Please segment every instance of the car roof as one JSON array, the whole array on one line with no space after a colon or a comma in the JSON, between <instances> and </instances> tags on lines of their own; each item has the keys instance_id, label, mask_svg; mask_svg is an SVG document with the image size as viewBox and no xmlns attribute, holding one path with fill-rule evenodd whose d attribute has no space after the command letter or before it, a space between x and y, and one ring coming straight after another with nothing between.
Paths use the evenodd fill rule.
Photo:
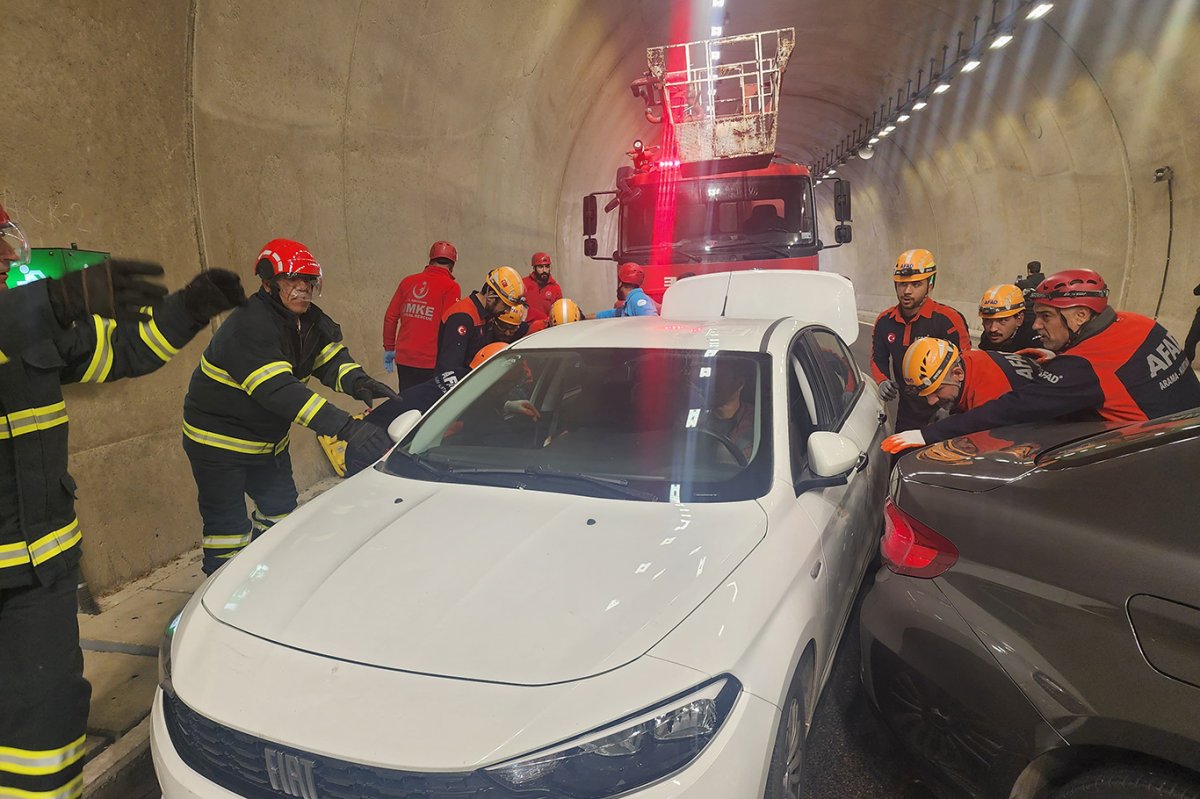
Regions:
<instances>
[{"instance_id":1,"label":"car roof","mask_svg":"<svg viewBox=\"0 0 1200 799\"><path fill-rule=\"evenodd\" d=\"M612 319L591 320L556 326L521 339L512 345L514 349L549 348L613 348L748 351L764 351L768 335L777 325L778 320L721 318L709 321L681 321L649 316Z\"/></svg>"}]
</instances>

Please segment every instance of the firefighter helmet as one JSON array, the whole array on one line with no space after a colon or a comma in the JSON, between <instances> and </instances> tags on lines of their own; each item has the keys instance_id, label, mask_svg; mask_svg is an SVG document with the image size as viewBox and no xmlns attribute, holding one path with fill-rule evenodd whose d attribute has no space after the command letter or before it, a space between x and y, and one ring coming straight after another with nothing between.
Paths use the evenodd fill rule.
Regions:
<instances>
[{"instance_id":1,"label":"firefighter helmet","mask_svg":"<svg viewBox=\"0 0 1200 799\"><path fill-rule=\"evenodd\" d=\"M542 252L533 253L531 260L531 267L542 266L551 266L551 257L548 253Z\"/></svg>"},{"instance_id":2,"label":"firefighter helmet","mask_svg":"<svg viewBox=\"0 0 1200 799\"><path fill-rule=\"evenodd\" d=\"M644 269L638 263L627 262L622 264L618 267L617 276L618 284L630 284L639 287L644 283L645 275Z\"/></svg>"},{"instance_id":3,"label":"firefighter helmet","mask_svg":"<svg viewBox=\"0 0 1200 799\"><path fill-rule=\"evenodd\" d=\"M555 301L552 305L549 311L549 326L553 326L580 321L582 318L582 312L577 303L573 300L565 298Z\"/></svg>"},{"instance_id":4,"label":"firefighter helmet","mask_svg":"<svg viewBox=\"0 0 1200 799\"><path fill-rule=\"evenodd\" d=\"M1001 284L989 288L981 298L978 309L980 317L986 319L996 319L1014 316L1024 310L1024 295L1020 288L1012 284Z\"/></svg>"},{"instance_id":5,"label":"firefighter helmet","mask_svg":"<svg viewBox=\"0 0 1200 799\"><path fill-rule=\"evenodd\" d=\"M490 271L485 280L485 286L492 289L501 299L504 303L511 307L523 303L524 299L524 285L522 277L513 268L506 266L500 266Z\"/></svg>"},{"instance_id":6,"label":"firefighter helmet","mask_svg":"<svg viewBox=\"0 0 1200 799\"><path fill-rule=\"evenodd\" d=\"M936 264L933 254L925 249L913 249L903 252L897 259L894 271L893 280L898 283L913 282L936 277Z\"/></svg>"},{"instance_id":7,"label":"firefighter helmet","mask_svg":"<svg viewBox=\"0 0 1200 799\"><path fill-rule=\"evenodd\" d=\"M522 324L526 319L528 311L526 305L517 305L511 307L504 313L496 317L496 321L516 327Z\"/></svg>"},{"instance_id":8,"label":"firefighter helmet","mask_svg":"<svg viewBox=\"0 0 1200 799\"><path fill-rule=\"evenodd\" d=\"M941 386L952 367L959 359L959 349L953 344L944 340L930 337L922 337L914 340L905 353L902 364L903 378L906 388L920 396L927 396L935 392Z\"/></svg>"},{"instance_id":9,"label":"firefighter helmet","mask_svg":"<svg viewBox=\"0 0 1200 799\"><path fill-rule=\"evenodd\" d=\"M509 344L506 342L494 342L481 347L473 357L470 363L470 368L473 370L490 358L506 348Z\"/></svg>"},{"instance_id":10,"label":"firefighter helmet","mask_svg":"<svg viewBox=\"0 0 1200 799\"><path fill-rule=\"evenodd\" d=\"M1108 306L1109 289L1101 276L1092 269L1072 269L1058 272L1044 279L1031 295L1036 305L1043 305L1061 309L1076 307L1085 307L1097 313L1104 311Z\"/></svg>"},{"instance_id":11,"label":"firefighter helmet","mask_svg":"<svg viewBox=\"0 0 1200 799\"><path fill-rule=\"evenodd\" d=\"M285 239L273 239L264 246L257 257L255 272L258 276L264 279L275 277L291 277L299 275L310 276L320 279L323 275L323 269L306 246L296 241Z\"/></svg>"},{"instance_id":12,"label":"firefighter helmet","mask_svg":"<svg viewBox=\"0 0 1200 799\"><path fill-rule=\"evenodd\" d=\"M448 241L440 240L433 243L429 252L429 259L432 263L435 259L442 258L455 262L457 261L457 251L454 245Z\"/></svg>"},{"instance_id":13,"label":"firefighter helmet","mask_svg":"<svg viewBox=\"0 0 1200 799\"><path fill-rule=\"evenodd\" d=\"M28 239L16 222L12 220L4 208L0 204L0 239L9 245L13 251L16 259L9 265L16 267L27 265L30 260L30 250Z\"/></svg>"}]
</instances>

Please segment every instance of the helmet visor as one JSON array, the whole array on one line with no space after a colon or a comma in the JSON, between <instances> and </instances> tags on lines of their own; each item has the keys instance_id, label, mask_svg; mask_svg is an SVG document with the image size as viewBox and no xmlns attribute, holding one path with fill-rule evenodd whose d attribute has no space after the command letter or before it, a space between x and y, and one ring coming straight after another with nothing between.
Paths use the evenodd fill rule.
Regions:
<instances>
[{"instance_id":1,"label":"helmet visor","mask_svg":"<svg viewBox=\"0 0 1200 799\"><path fill-rule=\"evenodd\" d=\"M31 253L28 239L18 225L11 221L0 227L0 259L4 260L9 268L29 265Z\"/></svg>"}]
</instances>

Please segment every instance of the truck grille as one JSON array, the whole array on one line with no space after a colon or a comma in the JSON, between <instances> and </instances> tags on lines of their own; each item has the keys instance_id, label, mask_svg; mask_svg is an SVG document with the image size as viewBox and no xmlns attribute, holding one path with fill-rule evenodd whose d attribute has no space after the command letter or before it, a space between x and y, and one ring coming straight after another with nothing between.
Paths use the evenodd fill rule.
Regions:
<instances>
[{"instance_id":1,"label":"truck grille","mask_svg":"<svg viewBox=\"0 0 1200 799\"><path fill-rule=\"evenodd\" d=\"M170 693L165 693L163 702L166 724L174 748L184 762L203 777L246 799L279 799L284 796L305 799L505 799L516 796L478 772L453 774L409 772L372 767L297 750L223 726L195 712Z\"/></svg>"}]
</instances>

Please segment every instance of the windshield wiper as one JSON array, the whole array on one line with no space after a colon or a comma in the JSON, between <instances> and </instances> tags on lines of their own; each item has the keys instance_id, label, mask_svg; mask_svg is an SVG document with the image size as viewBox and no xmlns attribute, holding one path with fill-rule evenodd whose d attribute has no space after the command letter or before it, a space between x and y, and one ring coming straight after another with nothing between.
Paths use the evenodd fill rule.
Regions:
<instances>
[{"instance_id":1,"label":"windshield wiper","mask_svg":"<svg viewBox=\"0 0 1200 799\"><path fill-rule=\"evenodd\" d=\"M717 252L741 248L747 245L757 248L766 250L785 258L792 258L792 254L788 251L772 245L762 242L747 240L740 241L728 244L716 245L708 247L707 252Z\"/></svg>"},{"instance_id":2,"label":"windshield wiper","mask_svg":"<svg viewBox=\"0 0 1200 799\"><path fill-rule=\"evenodd\" d=\"M550 467L538 465L532 465L525 468L454 467L448 467L444 476L451 478L470 475L483 477L494 476L504 477L529 476L578 481L601 487L630 498L648 501L658 501L658 496L628 486L630 481L620 478L612 478L560 470Z\"/></svg>"},{"instance_id":3,"label":"windshield wiper","mask_svg":"<svg viewBox=\"0 0 1200 799\"><path fill-rule=\"evenodd\" d=\"M393 451L393 455L399 455L406 459L407 461L416 465L440 480L446 476L445 472L421 456L410 452L397 449Z\"/></svg>"},{"instance_id":4,"label":"windshield wiper","mask_svg":"<svg viewBox=\"0 0 1200 799\"><path fill-rule=\"evenodd\" d=\"M680 248L680 243L673 243L661 248L663 249L670 249L679 254L689 259L693 262L699 263L703 262L701 258ZM651 246L634 247L627 248L626 253L648 253L655 247Z\"/></svg>"}]
</instances>

